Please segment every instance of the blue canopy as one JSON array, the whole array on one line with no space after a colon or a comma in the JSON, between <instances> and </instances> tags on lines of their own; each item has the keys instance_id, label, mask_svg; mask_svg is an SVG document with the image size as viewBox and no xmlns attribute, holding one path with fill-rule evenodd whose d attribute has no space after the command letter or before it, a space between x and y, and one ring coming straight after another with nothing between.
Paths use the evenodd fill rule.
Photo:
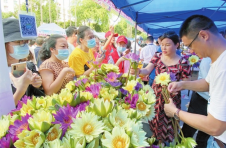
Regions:
<instances>
[{"instance_id":1,"label":"blue canopy","mask_svg":"<svg viewBox=\"0 0 226 148\"><path fill-rule=\"evenodd\" d=\"M215 23L220 31L226 29L226 6L224 6L226 0L169 0L115 0L111 0L117 8L122 10L126 15L130 17L142 28L148 33L154 35L152 36L157 37L166 31L171 30L178 32L181 24L184 20L190 16L195 14L199 14L207 16L211 18Z\"/></svg>"}]
</instances>

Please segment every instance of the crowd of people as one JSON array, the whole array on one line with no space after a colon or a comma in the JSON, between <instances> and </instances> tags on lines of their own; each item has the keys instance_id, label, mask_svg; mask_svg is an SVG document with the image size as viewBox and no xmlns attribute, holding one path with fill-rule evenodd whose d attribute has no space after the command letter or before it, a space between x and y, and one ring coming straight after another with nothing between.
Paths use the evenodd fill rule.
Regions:
<instances>
[{"instance_id":1,"label":"crowd of people","mask_svg":"<svg viewBox=\"0 0 226 148\"><path fill-rule=\"evenodd\" d=\"M114 32L114 27L110 27L109 31L105 35L106 40L102 41L95 35L92 29L87 26L81 26L77 28L75 26L71 26L66 29L66 37L56 34L43 37L40 36L35 39L27 38L22 38L20 34L19 21L14 18L3 19L3 27L7 60L15 105L24 95L31 96L40 96L57 94L64 88L67 83L83 75L88 76L95 68L91 65L94 61L100 65L105 63L117 65L120 69L120 73L129 73L130 63L123 58L128 54L133 53L139 55L140 62L144 65L136 74L135 70L131 69L131 74L148 77L149 81L148 85L152 86L156 97L155 111L156 113L154 120L150 121L148 126L154 137L161 143L165 145L174 140L174 131L170 117L174 117L183 121L184 125L182 129L185 137L192 137L198 128L199 131L196 140L199 148L202 148L214 145L225 147L226 139L226 116L225 112L226 100L224 93L226 86L224 79L226 78L226 64L224 59L226 55L226 41L223 36L219 33L213 21L206 17L201 15L195 15L188 18L182 25L180 32L180 37L173 31L164 32L156 41L152 36L147 36L145 43L142 37L137 37L133 43L125 37ZM199 80L191 81L191 67L186 59L182 55L180 48L181 38L184 45L194 52L201 58L203 58L199 68ZM168 88L171 93L170 103L166 105L161 93L162 87L155 83L154 76L166 72L170 72L175 74L177 82L170 83ZM187 112L181 110L181 95L180 91L184 89L193 90L190 104ZM15 77L11 71L11 65L20 62L27 62L27 67L24 73L21 77Z\"/></svg>"}]
</instances>

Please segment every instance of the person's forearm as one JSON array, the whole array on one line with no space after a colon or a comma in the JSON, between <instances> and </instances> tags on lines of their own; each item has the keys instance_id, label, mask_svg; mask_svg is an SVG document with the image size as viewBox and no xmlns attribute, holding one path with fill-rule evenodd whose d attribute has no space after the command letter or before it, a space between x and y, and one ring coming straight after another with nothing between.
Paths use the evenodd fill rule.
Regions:
<instances>
[{"instance_id":1,"label":"person's forearm","mask_svg":"<svg viewBox=\"0 0 226 148\"><path fill-rule=\"evenodd\" d=\"M22 98L26 91L27 90L23 89L25 90L17 89L15 93L13 95L15 105L17 105L19 100ZM26 88L27 88L27 87L26 86Z\"/></svg>"},{"instance_id":2,"label":"person's forearm","mask_svg":"<svg viewBox=\"0 0 226 148\"><path fill-rule=\"evenodd\" d=\"M58 76L55 81L54 80L52 84L50 84L49 88L45 89L44 90L47 95L51 95L58 92L61 88L64 80L67 74L65 71L61 71L59 75Z\"/></svg>"},{"instance_id":3,"label":"person's forearm","mask_svg":"<svg viewBox=\"0 0 226 148\"><path fill-rule=\"evenodd\" d=\"M113 37L113 33L111 36L110 35L103 48L105 51L106 49L109 45Z\"/></svg>"},{"instance_id":4,"label":"person's forearm","mask_svg":"<svg viewBox=\"0 0 226 148\"><path fill-rule=\"evenodd\" d=\"M218 136L222 134L225 130L225 126L221 125L223 126L215 125L215 122L211 122L210 119L210 117L202 115L189 113L184 111L180 111L179 114L180 120L194 128L204 132L210 135L214 136Z\"/></svg>"},{"instance_id":5,"label":"person's forearm","mask_svg":"<svg viewBox=\"0 0 226 148\"><path fill-rule=\"evenodd\" d=\"M94 67L91 67L89 70L85 71L83 75L87 76L91 75L90 74L94 69Z\"/></svg>"},{"instance_id":6,"label":"person's forearm","mask_svg":"<svg viewBox=\"0 0 226 148\"><path fill-rule=\"evenodd\" d=\"M192 90L198 92L208 92L209 90L209 84L204 80L206 79L199 79L201 80L191 81L182 82L182 87L183 89Z\"/></svg>"},{"instance_id":7,"label":"person's forearm","mask_svg":"<svg viewBox=\"0 0 226 148\"><path fill-rule=\"evenodd\" d=\"M118 66L119 66L122 61L120 57L119 61L118 59L115 65Z\"/></svg>"}]
</instances>

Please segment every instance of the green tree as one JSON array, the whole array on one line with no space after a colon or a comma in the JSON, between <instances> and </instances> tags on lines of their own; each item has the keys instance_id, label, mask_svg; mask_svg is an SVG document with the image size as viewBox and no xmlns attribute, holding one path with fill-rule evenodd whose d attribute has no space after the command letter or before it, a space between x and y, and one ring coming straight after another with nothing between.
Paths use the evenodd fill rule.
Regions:
<instances>
[{"instance_id":1,"label":"green tree","mask_svg":"<svg viewBox=\"0 0 226 148\"><path fill-rule=\"evenodd\" d=\"M13 17L18 18L18 15L14 12L2 12L2 18L4 18Z\"/></svg>"},{"instance_id":2,"label":"green tree","mask_svg":"<svg viewBox=\"0 0 226 148\"><path fill-rule=\"evenodd\" d=\"M70 3L76 3L76 7L75 5L71 7L73 17L75 17L75 12L76 10L77 22L77 26L80 26L85 24L89 26L96 31L105 32L109 29L109 18L110 12L108 11L92 0L75 0Z\"/></svg>"},{"instance_id":3,"label":"green tree","mask_svg":"<svg viewBox=\"0 0 226 148\"><path fill-rule=\"evenodd\" d=\"M39 26L41 21L40 3L40 0L32 0L32 12L35 13L37 26ZM49 12L49 0L42 0L42 6L43 22L46 23L50 23ZM57 7L55 2L51 0L50 9L51 7L51 18L52 22L55 22L56 24L57 16L57 10L59 14L60 11ZM26 7L25 3L22 3L21 5L21 9L22 11L26 11ZM18 12L18 9L15 11ZM28 10L31 11L31 9Z\"/></svg>"}]
</instances>

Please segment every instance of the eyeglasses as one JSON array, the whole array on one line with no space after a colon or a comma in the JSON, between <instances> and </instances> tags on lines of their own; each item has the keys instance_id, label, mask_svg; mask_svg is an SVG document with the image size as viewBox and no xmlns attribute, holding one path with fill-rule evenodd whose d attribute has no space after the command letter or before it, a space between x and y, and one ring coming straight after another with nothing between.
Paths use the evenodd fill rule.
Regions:
<instances>
[{"instance_id":1,"label":"eyeglasses","mask_svg":"<svg viewBox=\"0 0 226 148\"><path fill-rule=\"evenodd\" d=\"M213 25L209 25L209 26L205 28L200 30L196 35L195 37L187 47L187 49L191 49L191 47L192 43L196 40L201 30L207 30L211 28L212 26Z\"/></svg>"}]
</instances>

